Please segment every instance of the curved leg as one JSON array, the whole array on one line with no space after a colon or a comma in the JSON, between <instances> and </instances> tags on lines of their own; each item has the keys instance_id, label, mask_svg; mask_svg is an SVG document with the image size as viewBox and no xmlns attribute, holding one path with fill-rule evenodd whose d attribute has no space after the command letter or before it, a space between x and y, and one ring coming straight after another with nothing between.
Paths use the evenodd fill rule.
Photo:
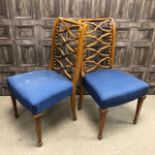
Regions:
<instances>
[{"instance_id":1,"label":"curved leg","mask_svg":"<svg viewBox=\"0 0 155 155\"><path fill-rule=\"evenodd\" d=\"M19 117L18 113L17 104L15 97L11 94L10 93L11 97L11 98L13 106L14 111L14 115L17 119Z\"/></svg>"},{"instance_id":2,"label":"curved leg","mask_svg":"<svg viewBox=\"0 0 155 155\"><path fill-rule=\"evenodd\" d=\"M80 86L79 90L80 92L79 99L78 110L81 110L82 109L82 105L83 99L84 89L82 85L82 82L80 82Z\"/></svg>"},{"instance_id":3,"label":"curved leg","mask_svg":"<svg viewBox=\"0 0 155 155\"><path fill-rule=\"evenodd\" d=\"M136 108L136 112L134 117L133 124L136 124L137 123L140 112L143 102L146 97L147 96L142 96L144 97L140 97L138 100L137 107Z\"/></svg>"},{"instance_id":4,"label":"curved leg","mask_svg":"<svg viewBox=\"0 0 155 155\"><path fill-rule=\"evenodd\" d=\"M42 141L41 130L41 118L42 114L40 113L37 114L33 116L35 123L35 127L37 138L37 146L39 146L39 147L43 145Z\"/></svg>"},{"instance_id":5,"label":"curved leg","mask_svg":"<svg viewBox=\"0 0 155 155\"><path fill-rule=\"evenodd\" d=\"M99 109L99 128L98 139L101 140L103 136L101 135L103 135L103 131L105 122L105 118L108 111L107 109Z\"/></svg>"},{"instance_id":6,"label":"curved leg","mask_svg":"<svg viewBox=\"0 0 155 155\"><path fill-rule=\"evenodd\" d=\"M76 119L77 121L76 110L76 89L74 87L72 91L71 102L71 108L74 122Z\"/></svg>"}]
</instances>

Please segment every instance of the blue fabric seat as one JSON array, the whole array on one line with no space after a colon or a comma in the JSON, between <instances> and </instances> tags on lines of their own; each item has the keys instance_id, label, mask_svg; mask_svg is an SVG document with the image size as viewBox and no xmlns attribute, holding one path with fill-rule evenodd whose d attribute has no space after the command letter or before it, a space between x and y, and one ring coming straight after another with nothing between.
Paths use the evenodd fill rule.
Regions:
<instances>
[{"instance_id":1,"label":"blue fabric seat","mask_svg":"<svg viewBox=\"0 0 155 155\"><path fill-rule=\"evenodd\" d=\"M100 107L101 108L106 108L119 105L133 100L143 96L146 95L147 92L149 87L144 81L138 79L127 73L123 72L119 70L113 69L103 69L105 70L100 70L93 72L85 74L83 81L83 84L86 89L98 104Z\"/></svg>"},{"instance_id":2,"label":"blue fabric seat","mask_svg":"<svg viewBox=\"0 0 155 155\"><path fill-rule=\"evenodd\" d=\"M26 73L16 75L12 76L7 79L8 86L14 96L26 107L33 113L37 113L41 112L45 110L64 98L71 95L72 89L72 82L70 81L60 74L54 71L48 70L41 70L39 71L34 71Z\"/></svg>"}]
</instances>

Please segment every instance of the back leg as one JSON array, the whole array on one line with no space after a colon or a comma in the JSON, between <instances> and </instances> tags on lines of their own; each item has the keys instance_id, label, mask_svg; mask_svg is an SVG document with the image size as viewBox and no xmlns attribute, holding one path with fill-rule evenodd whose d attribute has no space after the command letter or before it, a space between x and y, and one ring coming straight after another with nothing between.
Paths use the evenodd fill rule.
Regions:
<instances>
[{"instance_id":1,"label":"back leg","mask_svg":"<svg viewBox=\"0 0 155 155\"><path fill-rule=\"evenodd\" d=\"M19 117L18 113L17 104L15 97L11 94L11 98L13 106L14 111L14 115L17 119Z\"/></svg>"},{"instance_id":2,"label":"back leg","mask_svg":"<svg viewBox=\"0 0 155 155\"><path fill-rule=\"evenodd\" d=\"M83 97L84 89L82 85L82 83L80 83L80 92L79 99L78 110L81 110L82 109Z\"/></svg>"},{"instance_id":3,"label":"back leg","mask_svg":"<svg viewBox=\"0 0 155 155\"><path fill-rule=\"evenodd\" d=\"M76 109L76 90L77 89L73 88L71 98L71 107L73 119L74 121L77 120Z\"/></svg>"},{"instance_id":4,"label":"back leg","mask_svg":"<svg viewBox=\"0 0 155 155\"><path fill-rule=\"evenodd\" d=\"M144 100L146 97L147 96L143 96L139 98L138 101L135 114L133 122L133 124L136 124L137 123L140 112L140 111L142 107L142 103L143 105Z\"/></svg>"}]
</instances>

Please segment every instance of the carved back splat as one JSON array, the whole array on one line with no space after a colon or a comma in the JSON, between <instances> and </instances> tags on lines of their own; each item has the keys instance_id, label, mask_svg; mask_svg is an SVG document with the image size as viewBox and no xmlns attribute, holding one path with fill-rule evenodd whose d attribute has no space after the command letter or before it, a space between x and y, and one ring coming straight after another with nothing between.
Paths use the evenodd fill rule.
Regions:
<instances>
[{"instance_id":1,"label":"carved back splat","mask_svg":"<svg viewBox=\"0 0 155 155\"><path fill-rule=\"evenodd\" d=\"M49 69L52 69L61 73L67 77L68 79L73 80L74 83L77 82L79 74L80 66L82 60L83 50L84 36L87 28L87 24L85 24L79 21L74 21L69 19L59 18L57 19L56 19L53 30L53 36L51 52L51 58L49 66Z\"/></svg>"},{"instance_id":2,"label":"carved back splat","mask_svg":"<svg viewBox=\"0 0 155 155\"><path fill-rule=\"evenodd\" d=\"M82 69L83 73L87 73L90 72L95 71L102 68L111 68L113 65L114 57L115 39L115 27L114 20L111 18L97 18L91 19L79 19L80 21L88 24L89 25L89 29L87 31L85 35L85 43L84 52L83 67Z\"/></svg>"}]
</instances>

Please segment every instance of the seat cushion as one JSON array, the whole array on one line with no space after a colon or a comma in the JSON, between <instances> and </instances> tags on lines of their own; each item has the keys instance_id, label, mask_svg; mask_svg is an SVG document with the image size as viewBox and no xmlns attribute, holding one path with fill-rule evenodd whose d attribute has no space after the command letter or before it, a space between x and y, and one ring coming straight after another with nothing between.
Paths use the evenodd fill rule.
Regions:
<instances>
[{"instance_id":1,"label":"seat cushion","mask_svg":"<svg viewBox=\"0 0 155 155\"><path fill-rule=\"evenodd\" d=\"M129 74L115 69L107 69L103 70L99 70L95 72L89 73L88 73L84 76L83 83L85 88L99 105L102 108L106 108L119 105L133 100L142 96L146 95L146 94L148 90L148 84L141 80L140 80Z\"/></svg>"},{"instance_id":2,"label":"seat cushion","mask_svg":"<svg viewBox=\"0 0 155 155\"><path fill-rule=\"evenodd\" d=\"M12 94L26 107L33 113L37 113L41 112L45 110L64 98L71 95L72 87L72 82L67 79L60 74L54 71L46 70L41 70L39 71L34 71L26 73L24 73L8 77L7 80L8 86Z\"/></svg>"}]
</instances>

